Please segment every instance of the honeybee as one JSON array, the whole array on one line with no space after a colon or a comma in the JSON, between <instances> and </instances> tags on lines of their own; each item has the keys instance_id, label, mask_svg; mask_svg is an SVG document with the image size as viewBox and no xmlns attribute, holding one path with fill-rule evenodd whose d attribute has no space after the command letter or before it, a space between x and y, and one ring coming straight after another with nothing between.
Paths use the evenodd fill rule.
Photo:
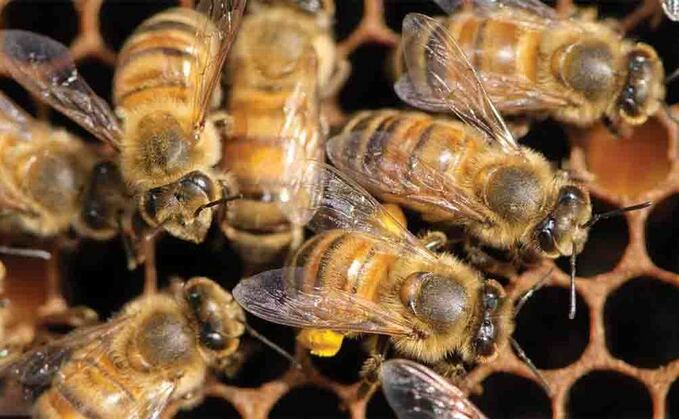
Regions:
<instances>
[{"instance_id":1,"label":"honeybee","mask_svg":"<svg viewBox=\"0 0 679 419\"><path fill-rule=\"evenodd\" d=\"M301 183L312 194L308 227L319 233L302 245L284 268L264 272L242 280L233 290L234 297L244 309L257 316L272 322L304 329L298 337L299 342L317 356L334 356L341 347L344 337L354 337L361 333L382 335L389 338L398 353L431 364L447 374L459 371L459 359L464 363L490 362L506 343L513 329L512 308L501 286L495 280L487 279L449 254L435 253L427 248L431 244L427 238L421 241L413 236L383 207L362 188L333 169L310 161Z\"/></svg>"},{"instance_id":2,"label":"honeybee","mask_svg":"<svg viewBox=\"0 0 679 419\"><path fill-rule=\"evenodd\" d=\"M663 65L655 50L647 44L624 39L609 25L579 17L561 19L554 10L537 0L524 1L510 0L473 0L471 10L464 9L458 10L461 0L436 0L437 4L451 15L438 19L438 28L445 28L476 68L489 96L503 115L538 117L548 115L559 121L580 126L588 126L603 118L615 133L625 126L642 124L663 105L665 94ZM422 40L406 52L405 61L394 61L400 65L397 71L409 73L396 84L396 91L400 97L415 106L439 111L448 109L447 102L430 97L425 103L417 97L411 97L410 86L424 81L431 73L431 61L425 56L430 48L425 39L430 36L436 47L447 47L437 43L439 36L435 34L421 33ZM446 75L442 68L437 74Z\"/></svg>"},{"instance_id":3,"label":"honeybee","mask_svg":"<svg viewBox=\"0 0 679 419\"><path fill-rule=\"evenodd\" d=\"M224 61L235 35L244 6L244 0L202 0L196 10L170 9L147 19L126 42L121 51L115 73L113 95L121 125L104 100L97 96L80 76L67 48L58 42L38 34L17 30L2 31L2 39L5 67L12 77L29 90L119 151L123 177L137 197L138 207L146 222L153 227L161 227L176 237L195 242L202 241L211 222L212 212L210 205L229 193L229 178L218 176L212 168L220 158L220 142L213 122L207 115Z\"/></svg>"},{"instance_id":4,"label":"honeybee","mask_svg":"<svg viewBox=\"0 0 679 419\"><path fill-rule=\"evenodd\" d=\"M468 399L460 389L423 365L404 359L387 360L383 365L380 373L383 392L398 419L420 419L429 418L452 419L484 419L485 415Z\"/></svg>"},{"instance_id":5,"label":"honeybee","mask_svg":"<svg viewBox=\"0 0 679 419\"><path fill-rule=\"evenodd\" d=\"M235 176L243 199L234 202L227 208L221 226L225 233L247 262L257 265L270 262L288 248L297 248L303 239L303 226L292 216L280 207L280 196L287 179L295 176L299 166L308 159L320 160L324 158L324 141L327 129L320 111L320 99L338 88L346 78L346 65L339 64L332 32L333 5L330 0L326 4L277 0L279 1L251 3L252 13L245 17L227 67L230 90L226 110L230 116L230 127L225 134L221 168Z\"/></svg>"},{"instance_id":6,"label":"honeybee","mask_svg":"<svg viewBox=\"0 0 679 419\"><path fill-rule=\"evenodd\" d=\"M329 157L338 168L386 201L404 205L420 212L427 221L461 225L483 244L516 253L518 259L536 256L551 258L566 256L571 257L571 319L575 314L575 257L582 250L587 239L589 227L600 218L649 205L634 206L593 217L589 191L569 177L568 172L555 170L542 155L516 142L473 69L454 39L441 22L420 14L410 14L404 19L402 47L410 71L398 85L410 102L425 106L430 103L446 105L462 122L434 118L420 113L385 111L361 113L348 123L342 134L329 140L327 147ZM428 70L426 77L420 74L424 65Z\"/></svg>"},{"instance_id":7,"label":"honeybee","mask_svg":"<svg viewBox=\"0 0 679 419\"><path fill-rule=\"evenodd\" d=\"M239 340L245 329L244 313L229 293L208 278L198 277L190 280L177 290L175 295L159 294L136 300L126 305L120 313L106 323L88 328L78 329L65 337L33 350L17 358L9 359L2 368L3 374L29 392L47 388L36 400L32 412L34 416L50 418L64 417L141 418L157 417L170 401L186 399L187 403L199 393L210 368L219 369L228 366L239 345Z\"/></svg>"}]
</instances>

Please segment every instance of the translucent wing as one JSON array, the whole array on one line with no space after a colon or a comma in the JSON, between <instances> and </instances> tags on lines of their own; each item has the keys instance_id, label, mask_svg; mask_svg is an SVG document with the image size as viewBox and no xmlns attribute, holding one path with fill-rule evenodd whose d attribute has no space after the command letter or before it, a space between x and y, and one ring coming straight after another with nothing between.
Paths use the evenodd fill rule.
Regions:
<instances>
[{"instance_id":1,"label":"translucent wing","mask_svg":"<svg viewBox=\"0 0 679 419\"><path fill-rule=\"evenodd\" d=\"M118 122L106 102L94 93L78 72L67 48L58 42L47 37L35 33L19 30L5 30L0 33L4 68L17 82L47 103L71 118L84 128L99 138L119 148L121 132Z\"/></svg>"},{"instance_id":2,"label":"translucent wing","mask_svg":"<svg viewBox=\"0 0 679 419\"><path fill-rule=\"evenodd\" d=\"M392 252L403 257L412 257L436 263L439 259L426 248L394 218L388 213L384 207L363 188L332 167L313 161L307 161L303 169L303 173L292 187L293 193L305 206L297 210L308 220L307 227L317 233L335 229L354 231L362 233L382 242L391 248ZM305 199L299 198L306 195Z\"/></svg>"},{"instance_id":3,"label":"translucent wing","mask_svg":"<svg viewBox=\"0 0 679 419\"><path fill-rule=\"evenodd\" d=\"M446 28L434 19L420 14L408 14L403 23L403 52L408 72L401 77L395 88L402 100L416 107L427 107L432 99L443 102L457 117L486 135L490 141L497 143L506 153L519 153L520 149L501 116L490 100L476 72Z\"/></svg>"},{"instance_id":4,"label":"translucent wing","mask_svg":"<svg viewBox=\"0 0 679 419\"><path fill-rule=\"evenodd\" d=\"M511 9L520 10L544 19L551 21L561 20L554 9L541 2L540 0L434 0L446 13L451 14L466 3L470 3L475 7L484 10Z\"/></svg>"},{"instance_id":5,"label":"translucent wing","mask_svg":"<svg viewBox=\"0 0 679 419\"><path fill-rule=\"evenodd\" d=\"M294 327L330 329L345 332L369 333L391 335L411 335L415 333L413 324L395 310L390 310L355 294L327 287L302 290L297 284L304 284L304 269L299 267L292 267L263 272L250 278L243 279L233 290L233 296L244 309L256 316L275 323Z\"/></svg>"},{"instance_id":6,"label":"translucent wing","mask_svg":"<svg viewBox=\"0 0 679 419\"><path fill-rule=\"evenodd\" d=\"M384 195L391 195L410 202L436 206L444 211L462 219L483 223L488 221L488 209L475 198L468 196L468 192L447 175L445 171L457 161L452 146L446 143L446 138L431 136L427 140L430 147L440 151L438 157L438 167L418 157L417 153L389 139L393 136L387 132L376 131L371 133L371 144L389 144L389 147L378 147L361 150L354 144L360 144L359 138L367 134L359 130L331 138L327 145L327 153L330 159L338 168L369 189Z\"/></svg>"},{"instance_id":7,"label":"translucent wing","mask_svg":"<svg viewBox=\"0 0 679 419\"><path fill-rule=\"evenodd\" d=\"M486 418L469 400L459 389L431 370L421 365L411 361L400 359L386 361L382 367L381 374L382 388L387 400L399 419L481 419Z\"/></svg>"},{"instance_id":8,"label":"translucent wing","mask_svg":"<svg viewBox=\"0 0 679 419\"><path fill-rule=\"evenodd\" d=\"M4 93L0 92L0 133L7 132L19 134L26 139L30 134L30 125L34 122L33 118L17 105L7 96Z\"/></svg>"},{"instance_id":9,"label":"translucent wing","mask_svg":"<svg viewBox=\"0 0 679 419\"><path fill-rule=\"evenodd\" d=\"M215 88L220 77L222 68L231 46L235 38L245 6L245 0L200 0L196 7L197 10L207 17L196 34L195 39L195 51L201 50L201 46L206 49L205 54L195 54L196 59L188 61L187 65L192 67L187 72L192 79L191 85L196 87L193 91L193 117L194 127L198 130L193 134L198 134L202 128Z\"/></svg>"},{"instance_id":10,"label":"translucent wing","mask_svg":"<svg viewBox=\"0 0 679 419\"><path fill-rule=\"evenodd\" d=\"M138 403L133 404L130 410L124 416L129 419L154 419L159 418L171 399L176 388L176 380L168 380L159 381L155 380L147 386L144 391L140 394Z\"/></svg>"},{"instance_id":11,"label":"translucent wing","mask_svg":"<svg viewBox=\"0 0 679 419\"><path fill-rule=\"evenodd\" d=\"M562 93L557 91L547 91L532 81L518 75L507 75L485 72L481 75L481 79L489 96L496 107L504 112L510 112L514 113L530 111L541 111L560 108L560 107L576 105L572 100Z\"/></svg>"},{"instance_id":12,"label":"translucent wing","mask_svg":"<svg viewBox=\"0 0 679 419\"><path fill-rule=\"evenodd\" d=\"M121 317L99 325L76 330L64 337L32 350L15 358L9 359L0 365L0 377L17 382L25 388L28 393L42 389L49 386L61 368L74 354L77 350L87 347L87 353L100 350L104 341L125 326L129 318Z\"/></svg>"},{"instance_id":13,"label":"translucent wing","mask_svg":"<svg viewBox=\"0 0 679 419\"><path fill-rule=\"evenodd\" d=\"M679 21L679 0L662 0L662 6L665 13L667 17L673 21Z\"/></svg>"}]
</instances>

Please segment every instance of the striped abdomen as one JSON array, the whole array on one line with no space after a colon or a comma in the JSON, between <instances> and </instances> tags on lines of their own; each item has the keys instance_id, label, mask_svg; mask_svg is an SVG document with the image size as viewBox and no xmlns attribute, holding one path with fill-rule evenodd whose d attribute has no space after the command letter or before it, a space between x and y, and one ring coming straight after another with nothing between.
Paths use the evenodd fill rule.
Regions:
<instances>
[{"instance_id":1,"label":"striped abdomen","mask_svg":"<svg viewBox=\"0 0 679 419\"><path fill-rule=\"evenodd\" d=\"M128 39L120 52L114 78L113 98L115 105L130 109L145 103L169 101L168 106L173 106L172 101L186 102L192 98L191 91L197 87L189 85L195 74L188 75L184 74L189 70L197 73L202 71L196 63L203 62L205 55L209 52L207 47L195 41L197 32L203 25L210 24L205 16L194 10L174 8L159 13L144 21Z\"/></svg>"},{"instance_id":2,"label":"striped abdomen","mask_svg":"<svg viewBox=\"0 0 679 419\"><path fill-rule=\"evenodd\" d=\"M360 233L337 230L333 230L315 236L306 242L288 263L292 266L297 266L303 268L304 274L296 276L294 280L301 281L296 288L308 290L315 287L328 287L356 293L367 299L375 301L378 299L378 288L386 281L396 257L380 250L378 242Z\"/></svg>"},{"instance_id":3,"label":"striped abdomen","mask_svg":"<svg viewBox=\"0 0 679 419\"><path fill-rule=\"evenodd\" d=\"M145 386L154 385L150 382L140 380L138 375L131 376L119 373L112 359L107 353L96 358L86 356L82 359L68 361L60 371L51 387L38 399L34 408L34 416L43 418L123 418L137 405L148 402L140 399Z\"/></svg>"},{"instance_id":4,"label":"striped abdomen","mask_svg":"<svg viewBox=\"0 0 679 419\"><path fill-rule=\"evenodd\" d=\"M486 150L486 145L480 137L475 136L460 122L434 119L423 113L391 111L361 112L351 119L344 129L344 140L340 143L341 153L331 150L330 157L337 166L371 177L370 181L390 185L384 189L397 196L404 191L400 182L392 182L379 178L387 175L389 179L409 180L418 167L415 159L428 164L430 168L448 175L451 181L466 184L470 174L474 157ZM356 179L365 185L370 185L366 180Z\"/></svg>"}]
</instances>

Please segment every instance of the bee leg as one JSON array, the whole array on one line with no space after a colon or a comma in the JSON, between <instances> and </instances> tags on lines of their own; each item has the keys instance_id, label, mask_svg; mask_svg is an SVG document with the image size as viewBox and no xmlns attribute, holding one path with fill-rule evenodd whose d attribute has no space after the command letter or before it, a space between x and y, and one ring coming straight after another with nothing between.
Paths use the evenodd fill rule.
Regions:
<instances>
[{"instance_id":1,"label":"bee leg","mask_svg":"<svg viewBox=\"0 0 679 419\"><path fill-rule=\"evenodd\" d=\"M349 77L351 70L351 63L346 59L342 59L337 62L333 73L325 86L321 87L320 97L323 99L334 96L343 86Z\"/></svg>"},{"instance_id":2,"label":"bee leg","mask_svg":"<svg viewBox=\"0 0 679 419\"><path fill-rule=\"evenodd\" d=\"M446 234L440 231L427 231L420 239L424 246L428 249L435 252L442 250L448 243L448 239Z\"/></svg>"},{"instance_id":3,"label":"bee leg","mask_svg":"<svg viewBox=\"0 0 679 419\"><path fill-rule=\"evenodd\" d=\"M625 18L621 20L620 25L625 33L637 27L643 20L651 19L651 27L656 28L662 20L662 16L663 14L660 1L656 0L643 0L641 4L635 10L628 14Z\"/></svg>"},{"instance_id":4,"label":"bee leg","mask_svg":"<svg viewBox=\"0 0 679 419\"><path fill-rule=\"evenodd\" d=\"M462 380L466 377L468 372L463 363L461 362L441 361L431 366L436 372L445 377L455 384L458 385L462 384Z\"/></svg>"},{"instance_id":5,"label":"bee leg","mask_svg":"<svg viewBox=\"0 0 679 419\"><path fill-rule=\"evenodd\" d=\"M373 347L370 352L370 356L365 361L361 369L360 375L362 378L361 382L357 390L356 397L359 400L370 396L375 391L378 384L379 384L381 367L385 360L389 346L389 337L384 335L378 335L375 340Z\"/></svg>"},{"instance_id":6,"label":"bee leg","mask_svg":"<svg viewBox=\"0 0 679 419\"><path fill-rule=\"evenodd\" d=\"M496 257L491 255L478 244L472 241L472 239L468 239L464 241L463 248L469 262L482 270L492 274L510 278L518 275L516 264L511 261L505 261L501 260Z\"/></svg>"}]
</instances>

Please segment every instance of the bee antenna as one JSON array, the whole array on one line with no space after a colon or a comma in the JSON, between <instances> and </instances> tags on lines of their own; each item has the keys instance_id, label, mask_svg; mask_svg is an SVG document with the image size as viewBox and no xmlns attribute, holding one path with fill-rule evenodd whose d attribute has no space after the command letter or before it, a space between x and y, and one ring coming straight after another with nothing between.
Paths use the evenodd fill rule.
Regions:
<instances>
[{"instance_id":1,"label":"bee antenna","mask_svg":"<svg viewBox=\"0 0 679 419\"><path fill-rule=\"evenodd\" d=\"M50 260L51 256L50 252L44 250L31 248L18 248L7 246L0 246L0 254L4 254L18 256L28 257L46 260Z\"/></svg>"},{"instance_id":2,"label":"bee antenna","mask_svg":"<svg viewBox=\"0 0 679 419\"><path fill-rule=\"evenodd\" d=\"M520 311L527 301L529 299L540 289L545 285L546 281L551 275L555 268L552 267L529 289L520 297L515 306L514 313L514 318L518 315Z\"/></svg>"},{"instance_id":3,"label":"bee antenna","mask_svg":"<svg viewBox=\"0 0 679 419\"><path fill-rule=\"evenodd\" d=\"M652 201L648 201L643 203L621 208L612 210L604 213L594 214L592 218L586 223L581 226L581 228L588 228L597 222L601 220L620 215L627 212L643 209L648 207L652 205Z\"/></svg>"},{"instance_id":4,"label":"bee antenna","mask_svg":"<svg viewBox=\"0 0 679 419\"><path fill-rule=\"evenodd\" d=\"M509 339L512 346L520 360L524 362L535 376L537 377L540 384L548 395L552 394L551 390L543 375L537 368L530 359L525 353L517 341L511 336Z\"/></svg>"},{"instance_id":5,"label":"bee antenna","mask_svg":"<svg viewBox=\"0 0 679 419\"><path fill-rule=\"evenodd\" d=\"M675 80L679 75L679 68L677 68L669 75L665 78L664 83L667 84L668 84Z\"/></svg>"},{"instance_id":6,"label":"bee antenna","mask_svg":"<svg viewBox=\"0 0 679 419\"><path fill-rule=\"evenodd\" d=\"M209 202L198 207L194 213L194 217L198 217L201 212L206 209L211 207L218 206L233 200L242 199L244 195L240 194L228 196L217 200Z\"/></svg>"},{"instance_id":7,"label":"bee antenna","mask_svg":"<svg viewBox=\"0 0 679 419\"><path fill-rule=\"evenodd\" d=\"M282 356L287 359L298 369L302 369L302 365L290 354L278 345L274 343L254 329L249 324L245 323L245 327L247 332L252 336L271 348Z\"/></svg>"}]
</instances>

